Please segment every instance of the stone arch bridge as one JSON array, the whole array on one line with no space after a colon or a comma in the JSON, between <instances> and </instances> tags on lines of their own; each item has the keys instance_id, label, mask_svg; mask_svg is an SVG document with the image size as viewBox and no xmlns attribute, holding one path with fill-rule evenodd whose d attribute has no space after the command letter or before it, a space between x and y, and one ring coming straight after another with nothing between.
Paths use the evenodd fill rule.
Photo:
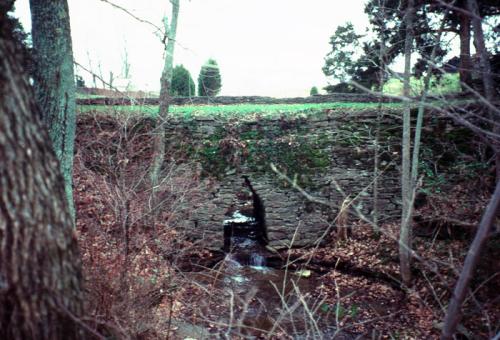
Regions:
<instances>
[{"instance_id":1,"label":"stone arch bridge","mask_svg":"<svg viewBox=\"0 0 500 340\"><path fill-rule=\"evenodd\" d=\"M202 203L193 208L193 214L184 226L191 239L199 241L208 248L219 249L223 247L223 222L238 205L238 197L249 195L242 176L247 177L265 209L265 223L269 244L274 248L314 245L329 233L338 210L345 197L335 187L334 180L353 201L368 217L373 211L373 194L375 139L378 115L372 110L349 113L329 111L309 116L265 118L248 121L231 121L203 118L173 121L168 126L168 150L185 149L200 161L202 172L216 178ZM398 219L400 214L399 155L400 151L399 122L396 116L386 115L380 122L380 167L384 172L378 177L380 221ZM312 196L331 203L333 208L312 202L271 170L270 164L273 164ZM354 211L350 209L352 219L356 218Z\"/></svg>"}]
</instances>

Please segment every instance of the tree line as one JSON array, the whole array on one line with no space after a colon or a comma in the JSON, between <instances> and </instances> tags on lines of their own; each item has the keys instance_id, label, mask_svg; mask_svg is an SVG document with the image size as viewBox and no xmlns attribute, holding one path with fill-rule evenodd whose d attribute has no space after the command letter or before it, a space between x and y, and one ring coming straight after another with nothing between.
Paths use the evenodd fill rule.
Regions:
<instances>
[{"instance_id":1,"label":"tree line","mask_svg":"<svg viewBox=\"0 0 500 340\"><path fill-rule=\"evenodd\" d=\"M218 64L214 59L209 59L201 68L198 78L197 91L197 96L205 96L212 97L218 95L222 87L222 83L220 71ZM172 96L176 96L191 97L196 95L195 87L195 83L189 71L182 64L174 67L172 73Z\"/></svg>"},{"instance_id":2,"label":"tree line","mask_svg":"<svg viewBox=\"0 0 500 340\"><path fill-rule=\"evenodd\" d=\"M185 68L183 64L177 65L172 69L172 79L171 90L172 96L188 97L197 96L195 95L212 97L218 95L222 87L222 83L219 66L214 59L209 59L201 68L198 78L198 90L196 93L196 86L189 70ZM76 88L82 88L86 87L85 81L81 75L75 75ZM110 89L114 89L113 82L112 73L110 73L110 79L107 85L108 85Z\"/></svg>"},{"instance_id":3,"label":"tree line","mask_svg":"<svg viewBox=\"0 0 500 340\"><path fill-rule=\"evenodd\" d=\"M401 77L401 74L390 69L389 65L404 54L404 45L406 26L404 19L407 13L405 3L398 0L369 0L364 8L370 23L367 32L358 33L352 23L348 22L337 27L329 42L332 49L325 58L323 69L325 75L332 78L335 82L325 88L329 92L363 92L361 88L352 84L353 81L370 89L379 82L381 68L385 67L382 77L385 82L391 77ZM418 57L413 66L412 75L419 79L424 76L430 62L432 62L432 74L438 78L449 72L458 72L461 89L468 92L471 88L482 86L481 71L479 67L479 52L476 40L473 41L473 30L472 19L466 0L440 1L419 0L415 2L412 29L414 37L411 49ZM478 15L486 29L485 36L488 47L488 60L494 68L500 67L500 51L498 40L500 5L495 0L478 0ZM459 55L453 55L450 45L446 39L435 40L438 33L448 35L459 40ZM492 74L498 91L500 76ZM476 55L472 54L471 41L476 48ZM379 52L383 48L383 60L379 60ZM431 61L430 57L434 49L434 54Z\"/></svg>"}]
</instances>

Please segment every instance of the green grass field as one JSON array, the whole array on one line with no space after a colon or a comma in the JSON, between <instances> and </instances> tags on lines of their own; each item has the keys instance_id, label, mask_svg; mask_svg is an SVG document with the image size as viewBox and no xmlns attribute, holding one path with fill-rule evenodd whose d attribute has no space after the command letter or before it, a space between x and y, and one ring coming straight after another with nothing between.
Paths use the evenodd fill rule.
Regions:
<instances>
[{"instance_id":1,"label":"green grass field","mask_svg":"<svg viewBox=\"0 0 500 340\"><path fill-rule=\"evenodd\" d=\"M459 92L461 92L459 76L458 74L444 74L440 79L436 79L436 77L432 77L430 83L429 94L434 95L440 95ZM385 93L393 95L403 95L403 80L391 77L384 85L383 89ZM424 87L424 78L417 79L412 76L410 80L411 94L413 96L418 96L422 91Z\"/></svg>"},{"instance_id":2,"label":"green grass field","mask_svg":"<svg viewBox=\"0 0 500 340\"><path fill-rule=\"evenodd\" d=\"M208 117L220 119L230 119L251 120L258 117L269 118L283 115L292 116L306 116L313 115L328 109L337 111L341 110L345 112L365 110L372 110L378 107L378 103L358 103L338 102L336 103L304 104L248 104L226 105L196 105L170 106L170 113L177 117L187 119L199 117ZM98 105L79 105L77 109L78 113L95 113L109 115L132 116L136 115L156 117L159 109L157 105L136 105L124 106L118 105L114 106ZM456 92L460 90L458 74L446 74L439 80L433 78L431 81L430 94L437 95ZM384 93L392 95L401 95L403 86L402 81L391 77L384 86ZM423 79L411 78L412 95L418 95L423 87ZM402 103L383 103L384 110L401 108ZM80 95L79 98L97 98L103 96L85 95ZM442 106L446 104L435 102L431 105ZM458 100L451 100L447 104L456 104Z\"/></svg>"},{"instance_id":3,"label":"green grass field","mask_svg":"<svg viewBox=\"0 0 500 340\"><path fill-rule=\"evenodd\" d=\"M378 103L342 103L303 104L249 104L227 105L200 105L170 106L170 112L175 116L187 119L199 117L208 117L226 119L234 118L243 119L254 119L259 116L265 118L274 117L284 115L291 116L306 116L327 110L357 111L369 109L374 109L378 107ZM140 105L122 106L88 105L78 105L78 113L95 113L119 115L147 115L152 117L156 117L158 113L158 106L144 106ZM393 108L400 107L402 103L385 103L383 108Z\"/></svg>"}]
</instances>

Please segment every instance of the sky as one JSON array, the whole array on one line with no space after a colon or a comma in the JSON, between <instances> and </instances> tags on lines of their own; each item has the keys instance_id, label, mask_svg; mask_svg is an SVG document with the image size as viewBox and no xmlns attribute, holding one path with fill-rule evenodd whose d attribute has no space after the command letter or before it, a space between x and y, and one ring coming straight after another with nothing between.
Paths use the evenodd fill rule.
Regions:
<instances>
[{"instance_id":1,"label":"sky","mask_svg":"<svg viewBox=\"0 0 500 340\"><path fill-rule=\"evenodd\" d=\"M191 73L196 82L200 68L207 59L213 58L218 62L222 78L221 95L258 95L280 97L307 96L312 86L316 86L320 89L329 83L322 71L325 56L330 51L329 38L338 26L350 20L360 32L367 26L367 18L363 11L365 0L196 0L180 0L180 9L174 59L174 65L183 64ZM125 50L128 57L134 90L159 91L160 77L163 64L163 45L151 26L137 21L125 13L100 0L68 0L75 61L108 79L110 70L117 79L123 72ZM171 6L169 0L110 0L136 15L161 27L163 15L170 16ZM16 0L16 13L26 30L30 30L29 0ZM76 73L84 77L87 86L92 86L92 77L82 70L77 69ZM115 84L125 84L125 80L116 80Z\"/></svg>"}]
</instances>

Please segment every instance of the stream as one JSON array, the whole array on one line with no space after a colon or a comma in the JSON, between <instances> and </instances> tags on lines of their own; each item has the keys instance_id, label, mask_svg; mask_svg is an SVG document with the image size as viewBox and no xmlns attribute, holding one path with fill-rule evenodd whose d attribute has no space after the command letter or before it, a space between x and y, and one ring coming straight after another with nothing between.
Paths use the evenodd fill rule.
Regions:
<instances>
[{"instance_id":1,"label":"stream","mask_svg":"<svg viewBox=\"0 0 500 340\"><path fill-rule=\"evenodd\" d=\"M225 312L215 316L212 307L207 307L206 314L218 320L222 329L226 329L225 338L232 338L236 336L247 338L271 337L301 339L351 339L349 335L336 333L334 314L325 310L322 300L314 294L318 282L315 274L307 270L293 272L279 266L274 268L267 265L267 260L272 254L265 246L265 233L254 217L237 210L224 222L224 243L225 259L213 270L194 274L193 278L198 284L208 287L216 288L217 294L222 294L226 305Z\"/></svg>"}]
</instances>

